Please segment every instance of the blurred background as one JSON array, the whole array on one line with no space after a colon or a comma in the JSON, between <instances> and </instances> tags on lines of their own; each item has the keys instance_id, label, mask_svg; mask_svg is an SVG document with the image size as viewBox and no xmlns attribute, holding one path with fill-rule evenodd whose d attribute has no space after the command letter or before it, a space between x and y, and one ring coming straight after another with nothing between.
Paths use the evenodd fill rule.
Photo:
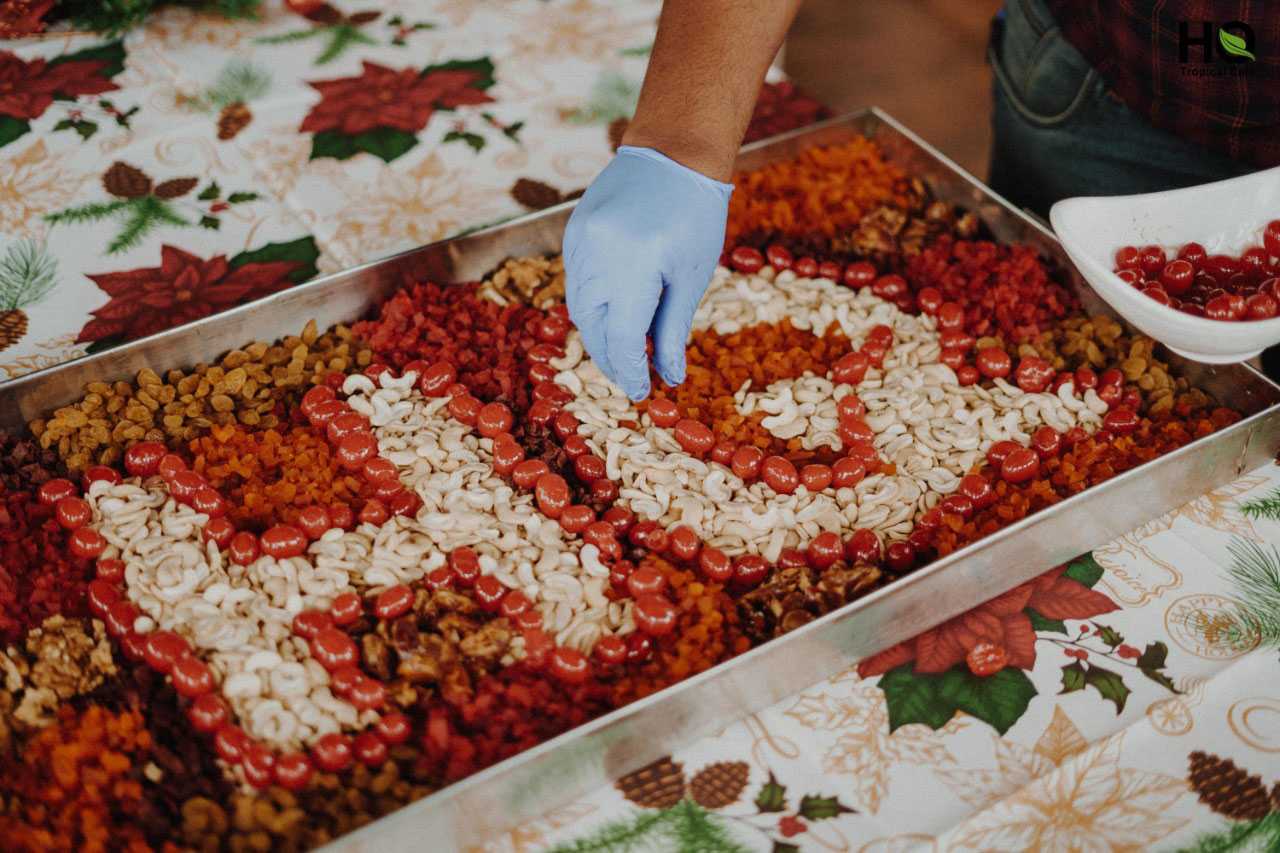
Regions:
<instances>
[{"instance_id":1,"label":"blurred background","mask_svg":"<svg viewBox=\"0 0 1280 853\"><path fill-rule=\"evenodd\" d=\"M880 106L981 179L986 177L990 141L991 75L986 56L990 20L1002 5L1001 0L805 0L785 45L782 66L796 83L836 112L869 105Z\"/></svg>"}]
</instances>

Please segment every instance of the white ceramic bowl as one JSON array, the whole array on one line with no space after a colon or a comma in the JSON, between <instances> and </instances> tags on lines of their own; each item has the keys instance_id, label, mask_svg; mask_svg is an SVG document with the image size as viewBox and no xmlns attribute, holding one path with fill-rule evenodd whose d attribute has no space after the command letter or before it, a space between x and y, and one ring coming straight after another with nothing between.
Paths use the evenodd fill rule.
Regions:
<instances>
[{"instance_id":1,"label":"white ceramic bowl","mask_svg":"<svg viewBox=\"0 0 1280 853\"><path fill-rule=\"evenodd\" d=\"M1148 298L1113 273L1115 252L1121 247L1154 244L1174 250L1191 241L1202 243L1209 253L1238 254L1246 248L1261 244L1262 228L1272 219L1280 218L1280 167L1245 176L1177 190L1128 196L1072 198L1058 202L1051 208L1050 221L1069 255L1099 295L1134 326L1184 356L1201 362L1224 363L1246 360L1272 344L1280 343L1280 317L1261 321L1225 322L1189 315Z\"/></svg>"}]
</instances>

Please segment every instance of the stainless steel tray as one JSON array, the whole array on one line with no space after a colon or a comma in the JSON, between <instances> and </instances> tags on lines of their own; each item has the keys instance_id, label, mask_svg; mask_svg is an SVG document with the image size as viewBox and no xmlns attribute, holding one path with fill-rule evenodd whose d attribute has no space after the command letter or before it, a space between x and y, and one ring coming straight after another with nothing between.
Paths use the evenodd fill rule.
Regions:
<instances>
[{"instance_id":1,"label":"stainless steel tray","mask_svg":"<svg viewBox=\"0 0 1280 853\"><path fill-rule=\"evenodd\" d=\"M987 600L1268 460L1280 447L1280 390L1246 365L1208 366L1161 352L1175 370L1245 415L1243 421L1031 516L797 630L661 692L595 720L429 796L329 845L326 850L442 850L464 848L576 797L681 746L839 672L857 660L910 637ZM408 280L451 282L479 278L507 258L557 251L572 202L514 221L321 278L263 300L154 337L0 384L0 429L20 434L28 421L79 398L87 381L130 379L143 367L189 366L247 342L295 333L311 317L322 327L359 318ZM882 111L868 108L745 147L738 167L751 168L786 158L810 146L844 141L859 133L875 139L893 162L925 181L937 198L975 211L999 241L1031 243L1068 273L1087 311L1115 315L1075 272L1051 231L1007 203Z\"/></svg>"}]
</instances>

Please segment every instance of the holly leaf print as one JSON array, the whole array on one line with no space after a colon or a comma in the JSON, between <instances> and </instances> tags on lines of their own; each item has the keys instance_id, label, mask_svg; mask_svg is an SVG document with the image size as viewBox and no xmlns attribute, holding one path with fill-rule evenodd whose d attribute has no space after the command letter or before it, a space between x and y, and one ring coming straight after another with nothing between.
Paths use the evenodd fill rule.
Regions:
<instances>
[{"instance_id":1,"label":"holly leaf print","mask_svg":"<svg viewBox=\"0 0 1280 853\"><path fill-rule=\"evenodd\" d=\"M1083 689L1085 685L1085 674L1084 669L1080 663L1077 661L1062 667L1062 689L1059 694L1071 693Z\"/></svg>"},{"instance_id":2,"label":"holly leaf print","mask_svg":"<svg viewBox=\"0 0 1280 853\"><path fill-rule=\"evenodd\" d=\"M54 125L53 130L57 131L69 129L75 130L85 141L95 134L98 128L97 123L81 119L76 120L70 119L62 119Z\"/></svg>"},{"instance_id":3,"label":"holly leaf print","mask_svg":"<svg viewBox=\"0 0 1280 853\"><path fill-rule=\"evenodd\" d=\"M758 811L762 813L779 812L786 810L786 788L778 783L774 774L770 771L768 780L761 788L754 801Z\"/></svg>"},{"instance_id":4,"label":"holly leaf print","mask_svg":"<svg viewBox=\"0 0 1280 853\"><path fill-rule=\"evenodd\" d=\"M1109 626L1098 624L1098 636L1101 641L1112 648L1115 648L1124 642L1123 636Z\"/></svg>"},{"instance_id":5,"label":"holly leaf print","mask_svg":"<svg viewBox=\"0 0 1280 853\"><path fill-rule=\"evenodd\" d=\"M476 152L480 152L485 147L485 140L483 136L475 133L463 131L450 131L444 136L442 141L446 143L454 141L463 141Z\"/></svg>"},{"instance_id":6,"label":"holly leaf print","mask_svg":"<svg viewBox=\"0 0 1280 853\"><path fill-rule=\"evenodd\" d=\"M839 802L837 797L826 797L805 795L801 799L798 809L799 816L814 821L830 818L846 813L855 813L854 809L844 806Z\"/></svg>"},{"instance_id":7,"label":"holly leaf print","mask_svg":"<svg viewBox=\"0 0 1280 853\"><path fill-rule=\"evenodd\" d=\"M1171 679L1164 672L1168 650L1163 642L1157 641L1148 644L1141 656L1135 662L1144 676L1158 684L1165 687L1174 693L1179 693Z\"/></svg>"},{"instance_id":8,"label":"holly leaf print","mask_svg":"<svg viewBox=\"0 0 1280 853\"><path fill-rule=\"evenodd\" d=\"M772 845L771 853L799 853L800 849L797 845L789 843L773 840Z\"/></svg>"},{"instance_id":9,"label":"holly leaf print","mask_svg":"<svg viewBox=\"0 0 1280 853\"><path fill-rule=\"evenodd\" d=\"M1085 671L1085 683L1095 688L1103 698L1114 703L1118 714L1122 712L1131 691L1126 687L1121 677L1115 672L1093 665L1088 665Z\"/></svg>"}]
</instances>

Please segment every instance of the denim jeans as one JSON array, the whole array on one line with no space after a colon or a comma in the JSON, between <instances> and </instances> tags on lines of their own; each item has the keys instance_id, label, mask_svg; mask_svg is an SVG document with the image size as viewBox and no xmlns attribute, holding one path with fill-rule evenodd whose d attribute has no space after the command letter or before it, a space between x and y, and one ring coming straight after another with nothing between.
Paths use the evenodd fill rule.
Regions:
<instances>
[{"instance_id":1,"label":"denim jeans","mask_svg":"<svg viewBox=\"0 0 1280 853\"><path fill-rule=\"evenodd\" d=\"M1130 194L1176 188L1240 175L1257 169L1157 128L1111 93L1105 81L1080 53L1064 39L1042 0L1006 0L1003 18L994 22L989 55L994 77L993 145L989 177L990 186L1015 204L1044 216L1055 201L1071 196Z\"/></svg>"},{"instance_id":2,"label":"denim jeans","mask_svg":"<svg viewBox=\"0 0 1280 853\"><path fill-rule=\"evenodd\" d=\"M1257 169L1157 128L1111 93L1103 79L1082 55L1064 39L1042 0L1006 0L1003 17L994 21L989 56L994 78L993 141L988 183L1014 204L1047 218L1049 208L1059 199L1082 195L1119 195L1166 190L1234 177ZM1261 364L1269 377L1280 383L1280 345L1264 351Z\"/></svg>"}]
</instances>

